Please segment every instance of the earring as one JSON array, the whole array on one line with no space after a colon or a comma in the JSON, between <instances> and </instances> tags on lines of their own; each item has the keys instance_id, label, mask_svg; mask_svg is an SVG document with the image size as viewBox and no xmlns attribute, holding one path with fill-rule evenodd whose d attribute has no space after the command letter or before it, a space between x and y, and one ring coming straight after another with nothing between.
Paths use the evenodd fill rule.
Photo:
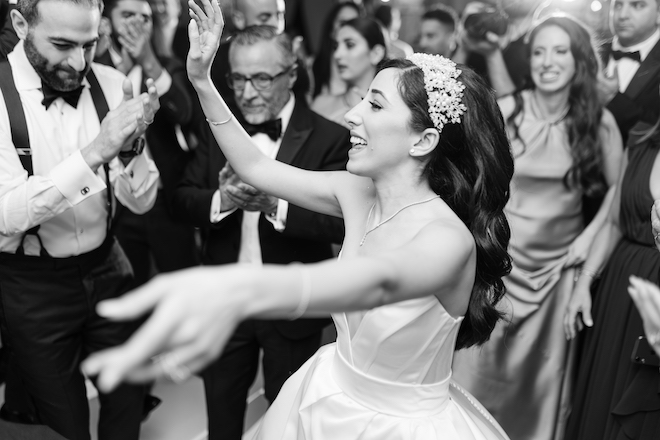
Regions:
<instances>
[{"instance_id":1,"label":"earring","mask_svg":"<svg viewBox=\"0 0 660 440\"><path fill-rule=\"evenodd\" d=\"M413 148L412 147L409 151L409 152L411 155L415 154L415 149Z\"/></svg>"}]
</instances>

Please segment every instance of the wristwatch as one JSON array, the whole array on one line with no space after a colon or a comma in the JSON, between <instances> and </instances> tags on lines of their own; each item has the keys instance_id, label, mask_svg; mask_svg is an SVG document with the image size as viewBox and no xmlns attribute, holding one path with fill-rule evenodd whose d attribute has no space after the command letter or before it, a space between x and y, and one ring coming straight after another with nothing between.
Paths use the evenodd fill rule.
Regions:
<instances>
[{"instance_id":1,"label":"wristwatch","mask_svg":"<svg viewBox=\"0 0 660 440\"><path fill-rule=\"evenodd\" d=\"M118 157L125 159L131 159L136 156L141 154L143 152L145 145L145 139L141 136L135 139L130 150L123 151L123 150L119 152Z\"/></svg>"}]
</instances>

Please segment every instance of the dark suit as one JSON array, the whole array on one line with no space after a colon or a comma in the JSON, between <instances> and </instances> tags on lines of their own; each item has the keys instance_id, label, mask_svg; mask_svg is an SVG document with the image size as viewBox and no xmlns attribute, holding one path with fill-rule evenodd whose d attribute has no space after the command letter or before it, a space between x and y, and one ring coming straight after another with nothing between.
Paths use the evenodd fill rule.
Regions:
<instances>
[{"instance_id":1,"label":"dark suit","mask_svg":"<svg viewBox=\"0 0 660 440\"><path fill-rule=\"evenodd\" d=\"M133 267L135 276L133 288L143 284L153 275L154 267L157 272L167 272L185 268L199 264L193 227L178 220L172 208L172 195L182 175L191 154L180 147L174 126L187 124L191 119L193 111L193 103L187 85L187 79L183 63L175 58L161 59L162 66L172 77L171 87L160 99L160 108L156 114L152 125L147 129L145 136L150 153L159 170L162 186L159 190L155 205L150 211L142 215L135 214L119 205L116 213L115 232ZM110 54L107 52L95 61L112 66Z\"/></svg>"},{"instance_id":2,"label":"dark suit","mask_svg":"<svg viewBox=\"0 0 660 440\"><path fill-rule=\"evenodd\" d=\"M246 321L239 326L220 358L204 372L210 439L241 439L247 392L256 375L260 348L264 350L264 369L266 396L272 402L287 377L297 370L319 347L322 328L330 322L326 319L314 320L303 319L294 321ZM218 187L218 174L227 161L218 146L211 143L199 147L188 165L181 183L175 194L174 205L193 224L204 228L204 246L202 259L205 264L224 264L237 262L239 253L243 211L237 210L215 225L210 222L211 200ZM339 243L343 238L343 223L341 219L315 213L289 204L285 231L278 232L262 213L259 222L259 233L263 263L286 264L296 261L306 263L332 258L331 243ZM301 168L316 170L336 170L345 168L349 143L346 129L315 114L297 100L291 119L282 140L276 159Z\"/></svg>"},{"instance_id":3,"label":"dark suit","mask_svg":"<svg viewBox=\"0 0 660 440\"><path fill-rule=\"evenodd\" d=\"M638 122L642 121L653 124L657 121L660 114L660 97L659 93L660 83L660 42L658 42L641 64L624 93L618 92L607 106L615 117L625 143L628 137L628 132ZM604 66L609 62L611 51L611 43L606 43L600 51Z\"/></svg>"}]
</instances>

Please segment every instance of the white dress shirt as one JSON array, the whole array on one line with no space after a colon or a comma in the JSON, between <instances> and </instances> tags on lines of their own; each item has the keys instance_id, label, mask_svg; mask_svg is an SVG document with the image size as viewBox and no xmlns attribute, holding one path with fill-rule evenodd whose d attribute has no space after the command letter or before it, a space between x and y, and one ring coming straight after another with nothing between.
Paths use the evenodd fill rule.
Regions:
<instances>
[{"instance_id":1,"label":"white dress shirt","mask_svg":"<svg viewBox=\"0 0 660 440\"><path fill-rule=\"evenodd\" d=\"M104 169L91 170L84 160L80 150L90 144L99 134L100 125L87 80L83 81L84 88L76 110L59 97L47 110L42 103L41 79L28 61L21 41L8 56L17 89L23 105L31 146L34 175L28 178L12 142L10 125L4 98L0 98L0 252L15 252L25 231L36 225L42 225L38 233L48 253L54 257L67 257L88 252L98 247L105 240L108 212ZM110 179L115 197L125 206L135 213L144 213L154 205L157 190L158 172L153 161L141 154L125 166L116 158L110 162ZM122 84L124 75L110 67L93 63L92 67L111 110L117 107L123 99ZM27 236L23 245L27 255L39 255L40 247L35 237Z\"/></svg>"},{"instance_id":2,"label":"white dress shirt","mask_svg":"<svg viewBox=\"0 0 660 440\"><path fill-rule=\"evenodd\" d=\"M242 263L262 264L258 227L261 212L255 211L244 211L243 216L241 234L241 242L238 261ZM295 106L295 99L292 94L289 100L282 109L275 119L281 119L282 125L282 136L274 141L267 135L263 133L257 133L251 137L252 140L262 153L275 160L279 150L283 136L286 131ZM281 232L285 229L288 210L288 201L279 199L275 216L265 216L274 226L277 231ZM217 223L238 209L236 208L221 213L221 202L220 191L216 190L212 199L210 218L212 223Z\"/></svg>"},{"instance_id":3,"label":"white dress shirt","mask_svg":"<svg viewBox=\"0 0 660 440\"><path fill-rule=\"evenodd\" d=\"M635 75L641 63L626 57L616 60L611 55L607 67L608 76L613 76L615 68L617 72L619 80L619 92L624 93ZM643 62L660 39L660 29L657 29L652 35L644 41L635 45L627 47L623 47L620 43L617 36L614 36L612 43L612 50L618 50L624 52L634 52L639 51L641 61Z\"/></svg>"}]
</instances>

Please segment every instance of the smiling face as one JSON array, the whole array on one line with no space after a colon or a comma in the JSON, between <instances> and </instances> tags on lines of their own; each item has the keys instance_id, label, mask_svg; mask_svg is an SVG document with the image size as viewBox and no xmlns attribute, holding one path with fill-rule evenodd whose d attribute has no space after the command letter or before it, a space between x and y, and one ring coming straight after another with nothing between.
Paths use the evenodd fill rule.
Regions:
<instances>
[{"instance_id":1,"label":"smiling face","mask_svg":"<svg viewBox=\"0 0 660 440\"><path fill-rule=\"evenodd\" d=\"M79 5L69 2L63 2L52 0L44 0L37 4L39 18L31 25L27 25L26 21L19 19L17 33L24 41L26 55L29 61L43 81L55 89L62 91L68 91L79 87L90 68L98 38L98 30L100 19L100 12L98 8Z\"/></svg>"},{"instance_id":2,"label":"smiling face","mask_svg":"<svg viewBox=\"0 0 660 440\"><path fill-rule=\"evenodd\" d=\"M381 70L375 77L365 98L344 116L351 129L351 141L352 147L349 151L349 160L347 166L347 170L355 174L375 177L377 173L387 173L409 157L409 150L419 138L419 133L414 133L410 126L411 111L402 99L398 87L399 70L392 68Z\"/></svg>"},{"instance_id":3,"label":"smiling face","mask_svg":"<svg viewBox=\"0 0 660 440\"><path fill-rule=\"evenodd\" d=\"M610 11L611 26L613 31L617 36L622 46L627 47L643 42L647 39L654 33L658 26L659 17L658 4L657 0L613 0Z\"/></svg>"},{"instance_id":4,"label":"smiling face","mask_svg":"<svg viewBox=\"0 0 660 440\"><path fill-rule=\"evenodd\" d=\"M234 91L237 104L246 120L252 124L260 124L276 117L288 101L290 97L290 91L296 79L295 69L291 69L291 65L287 65L282 54L275 41L260 41L251 45L239 45L233 44L229 55L232 74L237 74L246 77L252 77L259 74L266 74L274 78L271 86L264 90L256 90L251 81L246 81L244 89Z\"/></svg>"},{"instance_id":5,"label":"smiling face","mask_svg":"<svg viewBox=\"0 0 660 440\"><path fill-rule=\"evenodd\" d=\"M565 91L567 94L576 71L576 64L571 49L571 42L568 33L556 25L550 25L539 30L531 43L531 76L537 90L546 93L555 93Z\"/></svg>"},{"instance_id":6,"label":"smiling face","mask_svg":"<svg viewBox=\"0 0 660 440\"><path fill-rule=\"evenodd\" d=\"M373 77L375 70L374 56L366 39L356 30L350 26L342 26L337 33L337 46L334 53L334 59L341 79L352 85L356 84L363 78L368 76Z\"/></svg>"}]
</instances>

